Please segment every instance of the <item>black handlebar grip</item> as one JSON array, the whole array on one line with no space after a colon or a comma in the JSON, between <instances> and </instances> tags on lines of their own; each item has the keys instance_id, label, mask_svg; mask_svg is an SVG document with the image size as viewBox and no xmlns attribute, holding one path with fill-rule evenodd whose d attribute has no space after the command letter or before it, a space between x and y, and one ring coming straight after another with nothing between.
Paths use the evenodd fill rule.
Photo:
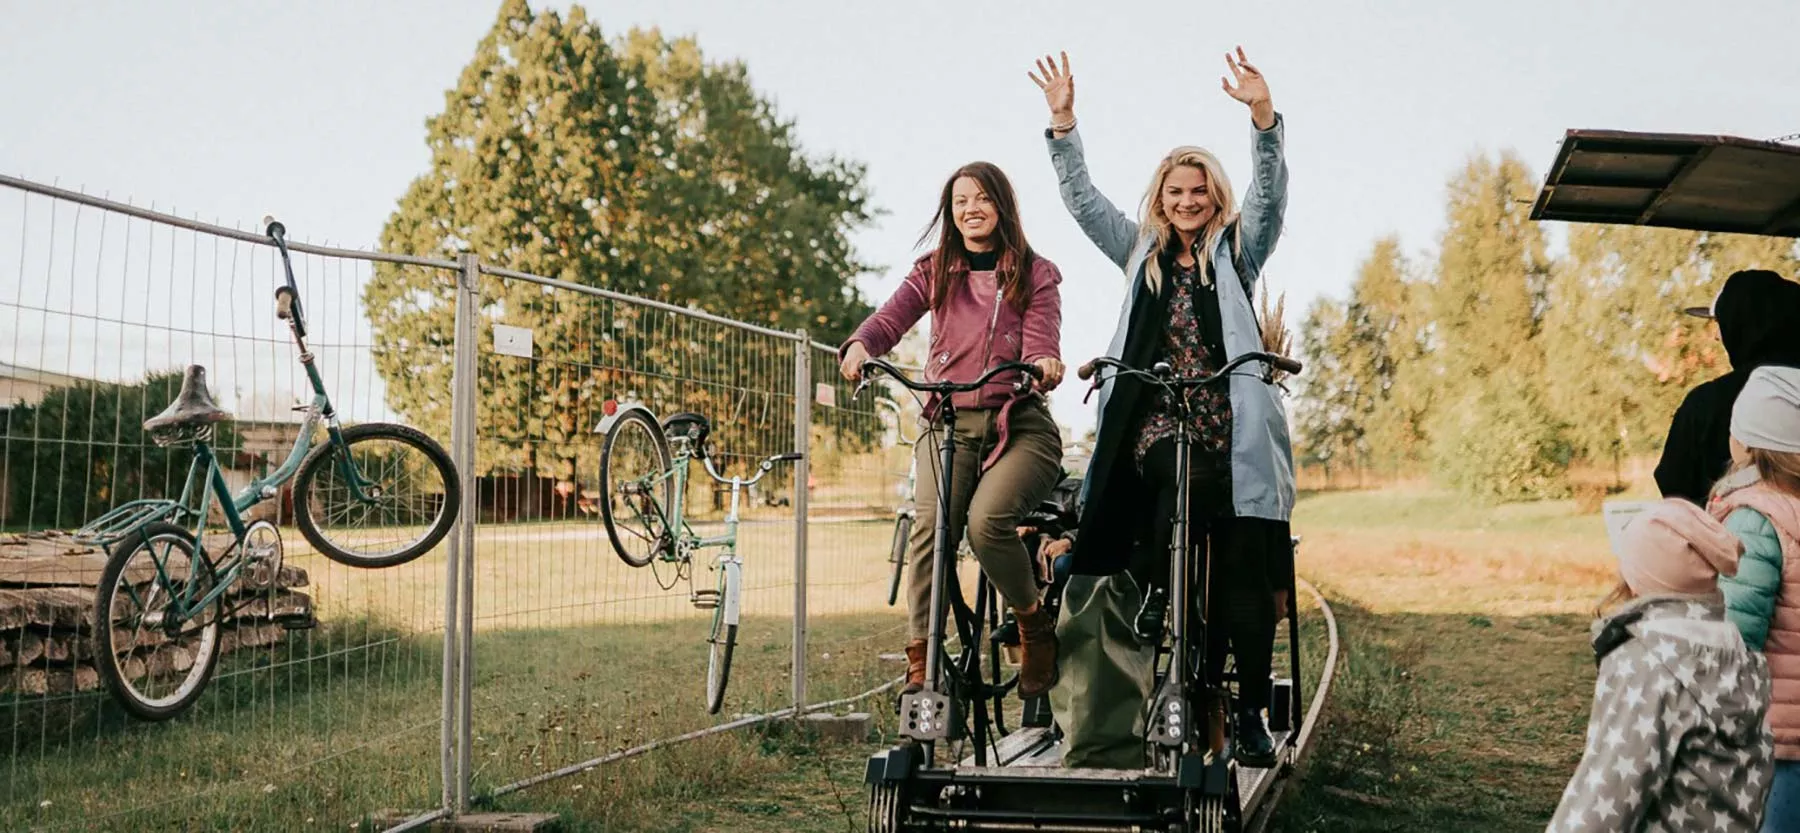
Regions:
<instances>
[{"instance_id":1,"label":"black handlebar grip","mask_svg":"<svg viewBox=\"0 0 1800 833\"><path fill-rule=\"evenodd\" d=\"M1303 368L1302 362L1285 356L1271 356L1271 364L1276 368L1291 375L1300 375Z\"/></svg>"},{"instance_id":2,"label":"black handlebar grip","mask_svg":"<svg viewBox=\"0 0 1800 833\"><path fill-rule=\"evenodd\" d=\"M271 216L266 215L263 219L266 229L266 234L275 238L285 238L285 227Z\"/></svg>"},{"instance_id":3,"label":"black handlebar grip","mask_svg":"<svg viewBox=\"0 0 1800 833\"><path fill-rule=\"evenodd\" d=\"M1098 359L1094 359L1080 366L1077 370L1077 374L1078 378L1085 381L1091 378L1097 367Z\"/></svg>"},{"instance_id":4,"label":"black handlebar grip","mask_svg":"<svg viewBox=\"0 0 1800 833\"><path fill-rule=\"evenodd\" d=\"M792 452L773 457L772 461L797 461L803 459L804 455L798 452Z\"/></svg>"}]
</instances>

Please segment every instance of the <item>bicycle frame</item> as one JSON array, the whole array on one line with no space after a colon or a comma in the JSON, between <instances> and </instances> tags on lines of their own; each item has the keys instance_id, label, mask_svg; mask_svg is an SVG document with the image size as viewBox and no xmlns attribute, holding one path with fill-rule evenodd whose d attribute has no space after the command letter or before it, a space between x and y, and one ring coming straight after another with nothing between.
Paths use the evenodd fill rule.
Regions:
<instances>
[{"instance_id":1,"label":"bicycle frame","mask_svg":"<svg viewBox=\"0 0 1800 833\"><path fill-rule=\"evenodd\" d=\"M942 431L938 445L938 462L933 547L933 575L929 597L925 679L921 690L901 696L901 735L920 742L928 766L935 757L935 740L950 738L951 722L957 720L955 708L942 687L943 648L948 590L953 579L954 559L957 549L951 542L950 491L955 451L955 432L958 410L954 402L954 392L978 389L1001 372L1037 373L1036 369L1021 362L1007 362L988 370L980 380L966 385L938 383L937 428L925 431L914 442L923 441L933 430ZM872 382L871 368L879 368L915 392L932 388L915 385L891 365L876 359L865 363L863 379L852 399ZM982 696L970 697L976 710L977 758L984 756L981 746L988 722ZM965 671L979 683L981 645L978 639L963 646L965 654L973 659ZM987 614L983 609L973 612L977 618ZM978 588L978 607L985 591ZM913 471L916 477L917 455L915 450Z\"/></svg>"},{"instance_id":2,"label":"bicycle frame","mask_svg":"<svg viewBox=\"0 0 1800 833\"><path fill-rule=\"evenodd\" d=\"M203 534L213 499L217 501L233 540L226 553L238 548L250 528L243 515L254 506L279 494L278 486L294 477L314 447L314 437L321 423L325 424L328 442L340 449L340 466L354 500L370 501L363 488L373 485L355 467L316 362L305 341L306 330L283 226L266 218L268 232L280 252L285 272L285 285L277 289L277 317L287 320L313 395L293 445L284 461L274 470L232 494L211 443L204 439L194 440L194 455L179 499L141 499L122 504L83 526L74 536L81 543L110 548L154 522L165 521L191 528L197 557L205 557ZM225 568L222 580L199 601L179 607L182 618L212 602L235 582L245 563L241 552ZM160 582L169 582L162 563L156 562Z\"/></svg>"},{"instance_id":3,"label":"bicycle frame","mask_svg":"<svg viewBox=\"0 0 1800 833\"><path fill-rule=\"evenodd\" d=\"M1194 389L1223 380L1250 362L1265 362L1294 374L1301 366L1291 359L1264 353L1246 353L1229 361L1215 373L1193 379L1176 378L1168 364L1159 362L1152 370L1134 369L1110 358L1095 359L1077 373L1086 379L1102 366L1113 367L1116 375L1130 374L1169 392L1178 409L1175 440L1176 512L1173 522L1169 556L1171 669L1152 697L1145 740L1157 747L1171 751L1177 758L1167 762L1179 767L1179 758L1199 752L1196 742L1203 738L1188 690L1188 675L1195 669L1204 680L1204 658L1200 669L1189 668L1195 650L1190 617L1196 615L1202 632L1208 625L1213 575L1210 546L1201 561L1202 577L1198 612L1194 611L1193 559L1189 558L1192 542L1190 506L1191 395ZM1099 390L1101 380L1096 374L1093 390ZM1213 690L1213 686L1202 682L1202 689Z\"/></svg>"}]
</instances>

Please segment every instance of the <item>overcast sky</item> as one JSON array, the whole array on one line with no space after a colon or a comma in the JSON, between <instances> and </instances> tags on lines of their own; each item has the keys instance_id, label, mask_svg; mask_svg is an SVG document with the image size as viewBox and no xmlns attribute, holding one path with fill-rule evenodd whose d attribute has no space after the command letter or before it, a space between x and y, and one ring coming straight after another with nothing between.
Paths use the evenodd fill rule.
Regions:
<instances>
[{"instance_id":1,"label":"overcast sky","mask_svg":"<svg viewBox=\"0 0 1800 833\"><path fill-rule=\"evenodd\" d=\"M1800 4L1787 0L1694 3L1525 0L1505 3L1413 2L923 2L604 0L585 5L612 35L638 25L696 36L710 59L740 59L810 150L864 161L875 203L888 215L855 237L863 257L884 267L860 285L877 302L896 286L944 175L966 161L998 163L1016 182L1031 242L1065 272L1064 356L1072 365L1103 351L1123 289L1118 273L1087 243L1061 206L1041 136L1046 115L1041 95L1025 75L1035 54L1067 49L1075 61L1077 106L1095 180L1116 202L1135 206L1155 161L1174 144L1199 143L1219 152L1240 191L1248 175L1249 124L1245 109L1218 90L1225 50L1239 43L1264 71L1285 119L1292 181L1286 230L1266 277L1289 296L1291 323L1319 293L1341 295L1374 238L1397 232L1409 254L1429 250L1441 230L1443 185L1471 153L1515 149L1541 176L1564 129L1584 127L1731 134L1764 139L1800 131L1800 63L1794 60ZM492 2L134 2L34 3L6 0L0 50L0 171L245 225L276 212L299 238L371 246L405 186L428 164L423 130L496 14ZM1072 381L1054 400L1059 418L1080 429L1093 421ZM0 327L27 292L0 284ZM43 281L38 271L0 268L0 282ZM0 246L20 246L17 226L0 232ZM0 337L0 362L22 357ZM16 194L0 191L0 206L20 204Z\"/></svg>"}]
</instances>

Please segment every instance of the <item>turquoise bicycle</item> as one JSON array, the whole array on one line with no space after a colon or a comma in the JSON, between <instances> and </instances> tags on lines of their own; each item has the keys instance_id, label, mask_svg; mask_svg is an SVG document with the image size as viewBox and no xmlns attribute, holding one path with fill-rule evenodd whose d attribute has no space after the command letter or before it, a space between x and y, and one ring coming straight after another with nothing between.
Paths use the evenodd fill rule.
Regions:
<instances>
[{"instance_id":1,"label":"turquoise bicycle","mask_svg":"<svg viewBox=\"0 0 1800 833\"><path fill-rule=\"evenodd\" d=\"M266 218L267 233L280 252L287 282L276 290L277 316L287 321L313 392L291 452L278 468L232 495L211 442L217 425L231 418L208 393L203 366L188 366L176 401L143 425L160 447L192 447L194 456L179 499L141 499L116 507L74 533L77 542L109 551L95 599L96 666L107 687L128 713L156 722L177 716L196 700L214 672L220 651L220 623L246 612L292 629L314 625L310 611L283 615L253 593L227 601L228 592L241 581L249 588L275 587L282 565L281 531L270 520L246 521L247 510L280 494L280 486L291 479L295 521L302 535L318 552L339 563L370 569L409 562L433 548L448 532L460 506L459 482L448 454L427 435L408 426L379 422L342 427L305 340L306 327L282 224ZM202 536L215 501L231 536L221 550L209 553ZM323 423L328 438L315 447L315 434Z\"/></svg>"},{"instance_id":2,"label":"turquoise bicycle","mask_svg":"<svg viewBox=\"0 0 1800 833\"><path fill-rule=\"evenodd\" d=\"M667 590L685 578L690 584L689 599L696 608L714 611L708 640L707 711L715 715L722 708L739 624L742 562L736 549L741 492L762 480L777 463L802 459L799 453L778 454L759 461L754 477L727 477L718 472L707 444L711 423L702 415L689 412L677 413L660 422L645 405L608 400L602 405L605 416L595 431L606 435L600 460L601 514L609 539L620 558L631 567L653 566L660 586ZM697 534L686 521L684 500L689 480L689 463L699 459L713 482L730 485L730 506L723 535L707 537ZM693 588L692 566L697 552L717 548L719 556L710 568L716 575L714 588ZM674 570L665 582L664 569Z\"/></svg>"}]
</instances>

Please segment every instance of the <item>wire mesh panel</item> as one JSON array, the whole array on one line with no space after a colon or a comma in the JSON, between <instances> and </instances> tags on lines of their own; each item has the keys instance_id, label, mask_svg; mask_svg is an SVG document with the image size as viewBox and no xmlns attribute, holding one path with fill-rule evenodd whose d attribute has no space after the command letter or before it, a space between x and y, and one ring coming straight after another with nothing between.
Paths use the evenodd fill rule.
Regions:
<instances>
[{"instance_id":1,"label":"wire mesh panel","mask_svg":"<svg viewBox=\"0 0 1800 833\"><path fill-rule=\"evenodd\" d=\"M474 689L472 695L474 794L637 744L788 705L794 586L793 463L780 461L753 487L739 488L736 554L741 562L741 621L734 636L726 693L715 717L706 698L713 618L721 604L722 546L694 550L687 561L643 535L636 511L661 512L675 532L712 540L726 536L733 489L706 474L708 462L723 477L754 477L766 457L794 451L795 340L785 334L742 327L666 308L509 273L483 276L479 294L476 482L480 511L474 558ZM620 557L605 526L609 511L630 553L648 562L635 567ZM610 435L617 446L610 480L603 480L601 459ZM679 475L673 472L684 448L695 456ZM608 435L596 431L609 412L618 415ZM645 481L653 485L627 496L621 490Z\"/></svg>"},{"instance_id":2,"label":"wire mesh panel","mask_svg":"<svg viewBox=\"0 0 1800 833\"><path fill-rule=\"evenodd\" d=\"M835 351L814 344L812 368L815 402L812 409L812 467L815 483L809 508L809 699L823 700L867 690L899 675L904 667L897 659L907 639L908 589L912 566L905 542L912 526L912 442L921 434L919 402L903 389L881 377L854 399L856 385L843 379Z\"/></svg>"},{"instance_id":3,"label":"wire mesh panel","mask_svg":"<svg viewBox=\"0 0 1800 833\"><path fill-rule=\"evenodd\" d=\"M248 233L148 214L10 180L0 184L0 734L0 828L57 827L274 829L305 821L343 826L383 806L435 806L439 738L444 546L401 566L380 570L350 568L322 557L295 528L294 477L272 483L244 520L254 523L243 542L234 537L214 499L190 485L191 462L202 452L190 440L159 445L143 424L181 397L183 419L229 411L230 419L205 423L221 483L233 493L281 471L304 436L324 440L305 420L315 397L287 324L275 317L274 290L283 280L277 252ZM372 264L347 257L295 255L294 266L320 380L336 416L347 426L403 418L408 403L395 400L362 303ZM193 632L160 612L141 643L127 643L95 613L102 586L145 599L176 585L196 592L224 587ZM190 705L162 723L128 715L103 682L106 663L142 690L189 671L210 647L218 650L217 665ZM203 531L193 549L107 575L108 552L135 548L161 528L143 522L154 517ZM68 534L128 503L103 537Z\"/></svg>"}]
</instances>

